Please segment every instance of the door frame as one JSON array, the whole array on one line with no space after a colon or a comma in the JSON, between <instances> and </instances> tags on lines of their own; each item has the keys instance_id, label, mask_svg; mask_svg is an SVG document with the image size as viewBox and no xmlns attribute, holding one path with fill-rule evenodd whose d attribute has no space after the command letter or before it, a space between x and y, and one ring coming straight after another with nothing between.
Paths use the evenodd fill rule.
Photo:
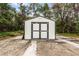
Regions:
<instances>
[{"instance_id":1,"label":"door frame","mask_svg":"<svg viewBox=\"0 0 79 59\"><path fill-rule=\"evenodd\" d=\"M49 22L31 22L31 39L49 39ZM37 23L39 24L39 38L33 38L33 32L36 30L33 30L33 24L34 24ZM41 32L41 23L42 24L47 24L47 31L44 31L45 32L47 32L47 38L41 38L41 33L42 31L43 32L42 30Z\"/></svg>"}]
</instances>

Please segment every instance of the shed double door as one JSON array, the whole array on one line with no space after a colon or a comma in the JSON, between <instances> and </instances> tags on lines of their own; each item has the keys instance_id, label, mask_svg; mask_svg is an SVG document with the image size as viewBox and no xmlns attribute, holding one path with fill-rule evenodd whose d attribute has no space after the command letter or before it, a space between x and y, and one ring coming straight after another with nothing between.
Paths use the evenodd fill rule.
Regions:
<instances>
[{"instance_id":1,"label":"shed double door","mask_svg":"<svg viewBox=\"0 0 79 59\"><path fill-rule=\"evenodd\" d=\"M31 38L34 39L48 39L49 37L49 23L47 22L32 22L31 25Z\"/></svg>"}]
</instances>

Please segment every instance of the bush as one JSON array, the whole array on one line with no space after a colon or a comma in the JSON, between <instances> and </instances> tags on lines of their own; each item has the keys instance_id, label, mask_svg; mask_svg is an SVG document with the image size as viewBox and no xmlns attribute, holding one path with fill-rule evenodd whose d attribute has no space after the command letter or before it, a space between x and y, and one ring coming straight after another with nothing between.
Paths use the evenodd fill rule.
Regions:
<instances>
[{"instance_id":1,"label":"bush","mask_svg":"<svg viewBox=\"0 0 79 59\"><path fill-rule=\"evenodd\" d=\"M0 37L12 36L15 36L23 34L23 31L15 31L13 32L0 32Z\"/></svg>"}]
</instances>

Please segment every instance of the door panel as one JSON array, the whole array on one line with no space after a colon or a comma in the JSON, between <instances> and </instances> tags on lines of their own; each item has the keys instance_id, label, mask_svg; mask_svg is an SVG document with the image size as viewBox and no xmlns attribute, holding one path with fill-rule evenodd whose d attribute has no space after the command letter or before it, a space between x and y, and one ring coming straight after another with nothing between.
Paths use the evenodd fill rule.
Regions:
<instances>
[{"instance_id":1,"label":"door panel","mask_svg":"<svg viewBox=\"0 0 79 59\"><path fill-rule=\"evenodd\" d=\"M41 32L41 38L47 38L47 32Z\"/></svg>"},{"instance_id":2,"label":"door panel","mask_svg":"<svg viewBox=\"0 0 79 59\"><path fill-rule=\"evenodd\" d=\"M33 38L39 38L39 32L33 32Z\"/></svg>"},{"instance_id":3,"label":"door panel","mask_svg":"<svg viewBox=\"0 0 79 59\"><path fill-rule=\"evenodd\" d=\"M33 30L39 30L39 25L40 24L37 23L33 24Z\"/></svg>"},{"instance_id":4,"label":"door panel","mask_svg":"<svg viewBox=\"0 0 79 59\"><path fill-rule=\"evenodd\" d=\"M47 30L47 24L41 24L41 30Z\"/></svg>"}]
</instances>

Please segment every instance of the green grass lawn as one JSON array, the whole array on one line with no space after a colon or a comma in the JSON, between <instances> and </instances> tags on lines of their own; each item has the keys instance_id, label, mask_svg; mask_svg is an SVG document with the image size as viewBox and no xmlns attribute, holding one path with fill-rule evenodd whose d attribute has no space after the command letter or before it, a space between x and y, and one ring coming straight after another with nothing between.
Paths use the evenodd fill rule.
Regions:
<instances>
[{"instance_id":1,"label":"green grass lawn","mask_svg":"<svg viewBox=\"0 0 79 59\"><path fill-rule=\"evenodd\" d=\"M10 37L17 36L23 34L23 31L16 31L12 32L0 32L0 38L5 37Z\"/></svg>"},{"instance_id":2,"label":"green grass lawn","mask_svg":"<svg viewBox=\"0 0 79 59\"><path fill-rule=\"evenodd\" d=\"M69 33L58 33L58 34L68 37L75 38L79 38L79 34Z\"/></svg>"}]
</instances>

